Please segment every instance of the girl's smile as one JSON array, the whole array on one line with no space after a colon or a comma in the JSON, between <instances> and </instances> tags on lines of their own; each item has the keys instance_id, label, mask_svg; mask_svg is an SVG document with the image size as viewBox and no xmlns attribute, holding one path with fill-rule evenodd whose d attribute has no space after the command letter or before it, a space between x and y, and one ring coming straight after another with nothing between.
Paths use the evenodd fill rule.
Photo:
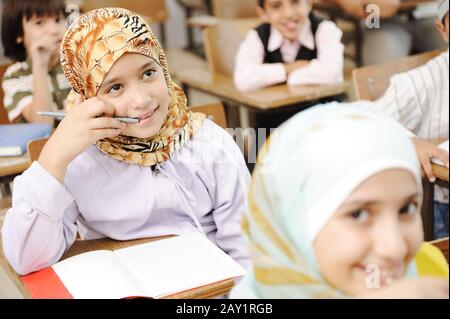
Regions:
<instances>
[{"instance_id":1,"label":"girl's smile","mask_svg":"<svg viewBox=\"0 0 450 319\"><path fill-rule=\"evenodd\" d=\"M152 121L155 114L159 109L159 104L157 107L147 112L142 115L137 117L140 120L139 123L133 124L140 127L144 127Z\"/></svg>"}]
</instances>

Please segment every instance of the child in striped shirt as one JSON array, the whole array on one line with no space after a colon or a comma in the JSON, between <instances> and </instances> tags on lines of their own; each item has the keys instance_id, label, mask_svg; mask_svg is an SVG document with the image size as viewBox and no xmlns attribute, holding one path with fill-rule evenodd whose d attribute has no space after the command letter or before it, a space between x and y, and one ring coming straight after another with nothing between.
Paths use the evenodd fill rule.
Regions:
<instances>
[{"instance_id":1,"label":"child in striped shirt","mask_svg":"<svg viewBox=\"0 0 450 319\"><path fill-rule=\"evenodd\" d=\"M39 111L49 111L63 108L70 88L59 63L59 48L66 29L65 8L64 0L39 0L35 1L27 0L9 0L4 3L2 18L2 42L5 49L5 55L15 62L5 71L2 83L4 94L4 105L7 109L9 120L13 122L44 122L53 123L54 119L41 117L35 113Z\"/></svg>"},{"instance_id":2,"label":"child in striped shirt","mask_svg":"<svg viewBox=\"0 0 450 319\"><path fill-rule=\"evenodd\" d=\"M373 109L385 113L398 121L414 135L413 141L424 173L432 183L436 180L432 170L431 161L432 156L438 158L448 166L449 156L447 152L437 147L432 141L448 140L449 136L449 51L447 50L421 67L395 76L391 79L390 85L384 96L374 103ZM435 238L447 237L449 233L448 228L448 191L437 188L436 192L435 215ZM436 22L437 28L448 44L449 21L448 10L449 0L439 0L439 18Z\"/></svg>"}]
</instances>

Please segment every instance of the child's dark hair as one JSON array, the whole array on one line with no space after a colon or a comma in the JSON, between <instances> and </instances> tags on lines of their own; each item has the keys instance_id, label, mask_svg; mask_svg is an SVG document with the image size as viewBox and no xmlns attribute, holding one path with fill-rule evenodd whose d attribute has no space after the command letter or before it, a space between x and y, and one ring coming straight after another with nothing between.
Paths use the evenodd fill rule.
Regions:
<instances>
[{"instance_id":1,"label":"child's dark hair","mask_svg":"<svg viewBox=\"0 0 450 319\"><path fill-rule=\"evenodd\" d=\"M24 17L27 21L36 15L37 17L66 15L66 6L64 0L6 0L3 6L1 30L1 36L4 49L4 55L16 61L26 61L27 53L23 43L17 43L17 37L23 37L23 29L22 20Z\"/></svg>"},{"instance_id":2,"label":"child's dark hair","mask_svg":"<svg viewBox=\"0 0 450 319\"><path fill-rule=\"evenodd\" d=\"M264 8L265 0L258 0L259 6L262 8Z\"/></svg>"}]
</instances>

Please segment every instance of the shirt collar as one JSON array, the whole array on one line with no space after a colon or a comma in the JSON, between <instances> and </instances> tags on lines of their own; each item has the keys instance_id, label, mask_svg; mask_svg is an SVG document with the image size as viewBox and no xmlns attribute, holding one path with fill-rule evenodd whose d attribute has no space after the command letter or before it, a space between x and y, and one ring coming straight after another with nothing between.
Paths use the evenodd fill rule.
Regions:
<instances>
[{"instance_id":1,"label":"shirt collar","mask_svg":"<svg viewBox=\"0 0 450 319\"><path fill-rule=\"evenodd\" d=\"M309 49L312 50L315 48L314 37L312 33L311 24L309 19L307 19L304 24L299 33L298 38L299 43ZM268 52L272 52L282 47L283 43L289 40L286 40L278 29L272 26L268 44Z\"/></svg>"}]
</instances>

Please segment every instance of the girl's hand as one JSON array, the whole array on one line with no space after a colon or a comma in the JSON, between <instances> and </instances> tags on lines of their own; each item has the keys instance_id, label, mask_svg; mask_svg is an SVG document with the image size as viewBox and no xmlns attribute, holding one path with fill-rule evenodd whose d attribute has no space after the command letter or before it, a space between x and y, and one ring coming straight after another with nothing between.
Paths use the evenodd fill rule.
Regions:
<instances>
[{"instance_id":1,"label":"girl's hand","mask_svg":"<svg viewBox=\"0 0 450 319\"><path fill-rule=\"evenodd\" d=\"M61 122L56 130L45 145L38 159L39 164L53 175L63 184L65 174L68 164L72 161L88 147L97 141L104 138L110 138L118 135L126 128L126 124L119 121L111 117L115 110L113 106L107 104L95 97L84 101L80 94L76 100L72 109ZM106 117L99 117L104 114Z\"/></svg>"},{"instance_id":2,"label":"girl's hand","mask_svg":"<svg viewBox=\"0 0 450 319\"><path fill-rule=\"evenodd\" d=\"M51 57L58 53L59 48L61 43L61 39L59 36L49 35L47 34L38 39L36 39L31 46L31 50L30 54L34 66L47 68Z\"/></svg>"},{"instance_id":3,"label":"girl's hand","mask_svg":"<svg viewBox=\"0 0 450 319\"><path fill-rule=\"evenodd\" d=\"M415 138L414 137L413 142L415 146L418 158L420 162L422 170L422 175L425 175L429 180L432 184L436 179L434 175L431 162L431 158L434 157L440 159L448 168L449 164L449 155L446 151L427 141Z\"/></svg>"},{"instance_id":4,"label":"girl's hand","mask_svg":"<svg viewBox=\"0 0 450 319\"><path fill-rule=\"evenodd\" d=\"M449 299L449 283L448 279L441 279L429 277L424 277L422 278L413 278L403 279L386 287L375 289L362 298L368 298L399 299L397 298L406 299Z\"/></svg>"}]
</instances>

